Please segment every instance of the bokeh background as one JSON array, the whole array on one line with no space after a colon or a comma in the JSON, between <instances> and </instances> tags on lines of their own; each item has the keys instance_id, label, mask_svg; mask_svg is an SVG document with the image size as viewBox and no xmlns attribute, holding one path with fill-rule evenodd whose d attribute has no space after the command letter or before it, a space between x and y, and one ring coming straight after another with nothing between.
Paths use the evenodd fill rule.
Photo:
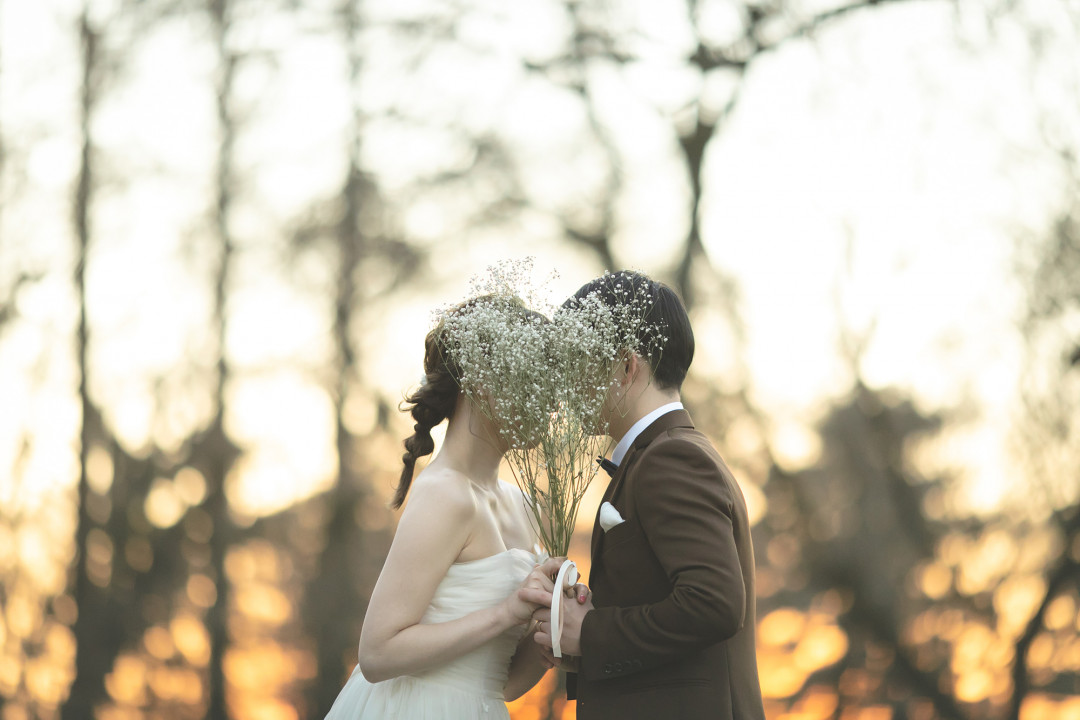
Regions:
<instances>
[{"instance_id":1,"label":"bokeh background","mask_svg":"<svg viewBox=\"0 0 1080 720\"><path fill-rule=\"evenodd\" d=\"M365 605L397 520L387 507L408 425L396 407L419 376L431 308L464 298L471 278L498 260L531 256L557 296L608 269L637 267L674 286L687 301L699 349L684 395L697 424L715 441L741 482L752 515L758 568L759 664L769 720L1080 719L1080 5L1061 0L0 0L0 718L224 718L280 720L322 718L353 665ZM516 720L575 717L552 673L511 709ZM595 485L576 540L583 563L599 487Z\"/></svg>"}]
</instances>

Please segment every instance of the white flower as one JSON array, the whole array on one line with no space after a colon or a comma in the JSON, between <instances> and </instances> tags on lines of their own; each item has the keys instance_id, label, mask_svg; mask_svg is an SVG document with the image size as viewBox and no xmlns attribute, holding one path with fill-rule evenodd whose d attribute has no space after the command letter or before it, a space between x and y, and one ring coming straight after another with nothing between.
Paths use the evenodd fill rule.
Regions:
<instances>
[{"instance_id":1,"label":"white flower","mask_svg":"<svg viewBox=\"0 0 1080 720\"><path fill-rule=\"evenodd\" d=\"M536 506L528 508L544 547L554 555L566 555L581 498L597 469L591 458L599 454L601 438L608 428L600 416L617 361L626 351L646 356L663 345L661 334L643 323L650 309L641 298L625 297L624 303L612 309L593 294L566 307L540 299L546 294L530 284L531 261L519 263L502 262L489 270L487 282L473 281L474 300L434 314L442 329L441 340L457 364L457 380L462 389L494 423L508 448L507 461L523 493L537 499ZM620 285L615 288L627 296L629 288Z\"/></svg>"}]
</instances>

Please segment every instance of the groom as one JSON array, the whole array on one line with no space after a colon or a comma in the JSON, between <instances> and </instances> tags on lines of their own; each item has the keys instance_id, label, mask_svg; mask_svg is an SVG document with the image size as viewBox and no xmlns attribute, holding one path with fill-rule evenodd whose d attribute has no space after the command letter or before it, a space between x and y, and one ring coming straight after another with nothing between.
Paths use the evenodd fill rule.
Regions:
<instances>
[{"instance_id":1,"label":"groom","mask_svg":"<svg viewBox=\"0 0 1080 720\"><path fill-rule=\"evenodd\" d=\"M648 308L641 341L645 343L658 332L666 338L659 352L630 356L616 370L605 412L609 435L618 442L609 461L602 464L613 474L603 498L618 513L603 507L593 528L589 601L563 603L562 650L566 661L568 697L577 700L577 716L583 720L652 718L764 720L755 649L755 578L750 526L741 490L716 450L693 425L680 400L680 389L694 354L693 333L684 306L672 289L643 275L625 271L593 280L576 293L577 300L596 292L608 306L643 300ZM522 598L544 606L534 616L543 623L535 639L550 649L550 593L532 587L519 591ZM544 567L553 575L562 559L552 559Z\"/></svg>"}]
</instances>

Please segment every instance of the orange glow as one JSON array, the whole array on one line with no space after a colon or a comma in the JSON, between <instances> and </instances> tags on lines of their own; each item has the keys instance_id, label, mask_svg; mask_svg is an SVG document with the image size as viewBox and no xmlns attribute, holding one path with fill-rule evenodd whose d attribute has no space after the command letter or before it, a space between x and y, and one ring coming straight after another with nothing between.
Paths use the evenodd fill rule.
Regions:
<instances>
[{"instance_id":1,"label":"orange glow","mask_svg":"<svg viewBox=\"0 0 1080 720\"><path fill-rule=\"evenodd\" d=\"M231 685L243 690L252 691L281 686L296 676L297 669L294 655L287 652L276 642L269 640L264 640L241 648L235 646L226 653L224 660L224 668L227 679Z\"/></svg>"},{"instance_id":2,"label":"orange glow","mask_svg":"<svg viewBox=\"0 0 1080 720\"><path fill-rule=\"evenodd\" d=\"M67 626L51 621L46 628L44 646L46 654L63 664L73 663L75 658L76 644L74 634Z\"/></svg>"},{"instance_id":3,"label":"orange glow","mask_svg":"<svg viewBox=\"0 0 1080 720\"><path fill-rule=\"evenodd\" d=\"M22 667L20 658L13 656L4 654L0 656L0 690L5 696L10 697L14 695L20 684L22 676Z\"/></svg>"},{"instance_id":4,"label":"orange glow","mask_svg":"<svg viewBox=\"0 0 1080 720\"><path fill-rule=\"evenodd\" d=\"M157 478L154 482L146 498L144 510L147 518L154 526L161 528L167 528L176 524L182 517L186 508L185 504L176 491L174 484L169 480L162 478Z\"/></svg>"},{"instance_id":5,"label":"orange glow","mask_svg":"<svg viewBox=\"0 0 1080 720\"><path fill-rule=\"evenodd\" d=\"M777 647L796 643L803 633L806 623L806 615L801 611L791 608L780 608L769 613L759 623L757 631L758 641L763 644Z\"/></svg>"},{"instance_id":6,"label":"orange glow","mask_svg":"<svg viewBox=\"0 0 1080 720\"><path fill-rule=\"evenodd\" d=\"M920 590L930 599L939 599L945 596L952 584L952 571L946 566L937 562L921 567L917 573L917 582Z\"/></svg>"},{"instance_id":7,"label":"orange glow","mask_svg":"<svg viewBox=\"0 0 1080 720\"><path fill-rule=\"evenodd\" d=\"M556 692L556 685L558 678L557 671L549 670L529 692L514 701L507 703L507 708L513 720L540 720L547 717L549 701L551 705L551 717L566 720L573 720L576 716L576 702L566 700L564 692L560 691ZM552 697L553 692L557 693Z\"/></svg>"},{"instance_id":8,"label":"orange glow","mask_svg":"<svg viewBox=\"0 0 1080 720\"><path fill-rule=\"evenodd\" d=\"M798 644L795 651L795 663L800 669L809 673L836 663L846 655L848 648L848 642L846 634L839 628L833 625L820 625L810 628Z\"/></svg>"},{"instance_id":9,"label":"orange glow","mask_svg":"<svg viewBox=\"0 0 1080 720\"><path fill-rule=\"evenodd\" d=\"M969 622L964 628L953 650L953 655L951 665L953 672L959 675L982 666L984 655L992 645L994 637L991 631L984 625Z\"/></svg>"},{"instance_id":10,"label":"orange glow","mask_svg":"<svg viewBox=\"0 0 1080 720\"><path fill-rule=\"evenodd\" d=\"M179 651L189 663L197 667L203 667L209 662L210 654L210 641L209 636L203 624L193 616L186 614L181 614L172 620L169 627L173 643Z\"/></svg>"},{"instance_id":11,"label":"orange glow","mask_svg":"<svg viewBox=\"0 0 1080 720\"><path fill-rule=\"evenodd\" d=\"M95 444L88 450L87 465L87 479L91 489L99 495L103 496L107 494L113 482L114 468L113 460L108 450L99 445Z\"/></svg>"},{"instance_id":12,"label":"orange glow","mask_svg":"<svg viewBox=\"0 0 1080 720\"><path fill-rule=\"evenodd\" d=\"M47 707L56 707L66 698L71 678L50 657L38 657L27 662L26 673L26 686L32 698L37 702Z\"/></svg>"},{"instance_id":13,"label":"orange glow","mask_svg":"<svg viewBox=\"0 0 1080 720\"><path fill-rule=\"evenodd\" d=\"M1044 623L1047 629L1054 631L1063 629L1070 625L1077 620L1077 611L1076 604L1071 594L1063 594L1056 598L1047 609L1044 618Z\"/></svg>"},{"instance_id":14,"label":"orange glow","mask_svg":"<svg viewBox=\"0 0 1080 720\"><path fill-rule=\"evenodd\" d=\"M192 603L199 607L206 608L213 606L217 597L217 593L216 586L212 579L205 575L197 574L191 576L188 581L186 589L188 597Z\"/></svg>"},{"instance_id":15,"label":"orange glow","mask_svg":"<svg viewBox=\"0 0 1080 720\"><path fill-rule=\"evenodd\" d=\"M758 659L761 689L764 697L777 699L790 697L796 694L801 689L807 678L807 674L792 664L790 653L776 652L763 652L759 650Z\"/></svg>"},{"instance_id":16,"label":"orange glow","mask_svg":"<svg viewBox=\"0 0 1080 720\"><path fill-rule=\"evenodd\" d=\"M1041 602L1046 590L1045 581L1038 575L1015 575L1002 582L993 594L993 603L997 616L998 632L1008 637L1016 637L1020 635Z\"/></svg>"},{"instance_id":17,"label":"orange glow","mask_svg":"<svg viewBox=\"0 0 1080 720\"><path fill-rule=\"evenodd\" d=\"M1060 541L1053 529L1045 528L1031 532L1024 537L1015 567L1018 572L1035 573L1041 572L1047 563L1059 550Z\"/></svg>"},{"instance_id":18,"label":"orange glow","mask_svg":"<svg viewBox=\"0 0 1080 720\"><path fill-rule=\"evenodd\" d=\"M57 542L56 538L67 531L45 521L38 524L24 524L20 526L14 539L15 555L7 555L10 562L21 564L24 571L22 578L32 588L32 592L35 596L60 594L65 589L67 580L64 568L73 559L74 543ZM0 564L4 563L3 556L0 552ZM9 539L0 534L0 541Z\"/></svg>"},{"instance_id":19,"label":"orange glow","mask_svg":"<svg viewBox=\"0 0 1080 720\"><path fill-rule=\"evenodd\" d=\"M1029 665L1033 670L1042 669L1048 669L1050 666L1054 649L1054 642L1052 637L1045 633L1042 633L1037 636L1030 646L1028 652L1028 661Z\"/></svg>"},{"instance_id":20,"label":"orange glow","mask_svg":"<svg viewBox=\"0 0 1080 720\"><path fill-rule=\"evenodd\" d=\"M121 655L115 662L112 671L106 676L105 687L110 696L119 703L130 705L141 705L146 703L147 668L144 659L131 655Z\"/></svg>"},{"instance_id":21,"label":"orange glow","mask_svg":"<svg viewBox=\"0 0 1080 720\"><path fill-rule=\"evenodd\" d=\"M278 626L284 624L292 615L292 606L285 594L272 585L261 583L254 583L236 589L236 600L238 609L250 618L267 625Z\"/></svg>"},{"instance_id":22,"label":"orange glow","mask_svg":"<svg viewBox=\"0 0 1080 720\"><path fill-rule=\"evenodd\" d=\"M196 671L186 668L178 668L162 666L153 669L149 674L149 684L155 695L160 699L190 705L197 703L203 697L203 687L202 680Z\"/></svg>"},{"instance_id":23,"label":"orange glow","mask_svg":"<svg viewBox=\"0 0 1080 720\"><path fill-rule=\"evenodd\" d=\"M233 584L238 584L244 581L255 580L257 569L256 561L252 553L246 547L230 548L227 554L225 564L226 575Z\"/></svg>"},{"instance_id":24,"label":"orange glow","mask_svg":"<svg viewBox=\"0 0 1080 720\"><path fill-rule=\"evenodd\" d=\"M159 626L154 626L146 631L143 638L143 643L150 655L160 660L167 660L175 654L176 648L171 634L166 628Z\"/></svg>"},{"instance_id":25,"label":"orange glow","mask_svg":"<svg viewBox=\"0 0 1080 720\"><path fill-rule=\"evenodd\" d=\"M928 610L921 613L908 623L904 630L904 639L907 644L916 646L924 644L934 637L936 625L936 616L937 612L934 610Z\"/></svg>"},{"instance_id":26,"label":"orange glow","mask_svg":"<svg viewBox=\"0 0 1080 720\"><path fill-rule=\"evenodd\" d=\"M979 702L989 697L994 688L993 675L985 669L978 668L966 672L959 676L955 685L956 698L963 702L974 703Z\"/></svg>"},{"instance_id":27,"label":"orange glow","mask_svg":"<svg viewBox=\"0 0 1080 720\"><path fill-rule=\"evenodd\" d=\"M1058 670L1065 671L1080 672L1080 637L1073 640L1061 654L1061 664Z\"/></svg>"},{"instance_id":28,"label":"orange glow","mask_svg":"<svg viewBox=\"0 0 1080 720\"><path fill-rule=\"evenodd\" d=\"M848 708L843 711L839 720L891 720L893 715L891 708L880 706L871 706L862 708Z\"/></svg>"},{"instance_id":29,"label":"orange glow","mask_svg":"<svg viewBox=\"0 0 1080 720\"><path fill-rule=\"evenodd\" d=\"M245 581L252 581L259 580L270 583L279 583L286 574L279 559L277 551L271 543L263 540L254 540L238 548L230 549L226 559L226 574L232 583L239 584Z\"/></svg>"},{"instance_id":30,"label":"orange glow","mask_svg":"<svg viewBox=\"0 0 1080 720\"><path fill-rule=\"evenodd\" d=\"M827 720L833 716L840 700L834 691L824 686L816 686L809 689L807 693L786 713L779 715L778 720Z\"/></svg>"},{"instance_id":31,"label":"orange glow","mask_svg":"<svg viewBox=\"0 0 1080 720\"><path fill-rule=\"evenodd\" d=\"M962 611L954 609L950 609L944 611L937 615L936 620L935 635L945 640L954 641L959 637L965 625L965 616Z\"/></svg>"},{"instance_id":32,"label":"orange glow","mask_svg":"<svg viewBox=\"0 0 1080 720\"><path fill-rule=\"evenodd\" d=\"M177 472L174 481L176 492L180 499L188 506L195 506L202 502L206 494L206 481L202 474L196 469L186 466Z\"/></svg>"},{"instance_id":33,"label":"orange glow","mask_svg":"<svg viewBox=\"0 0 1080 720\"><path fill-rule=\"evenodd\" d=\"M939 542L938 553L942 560L948 565L954 567L959 566L970 551L971 541L967 536L961 533L950 533Z\"/></svg>"},{"instance_id":34,"label":"orange glow","mask_svg":"<svg viewBox=\"0 0 1080 720\"><path fill-rule=\"evenodd\" d=\"M1020 720L1047 720L1051 718L1055 720L1080 720L1080 696L1057 696L1045 694L1032 694L1027 697L1021 707Z\"/></svg>"},{"instance_id":35,"label":"orange glow","mask_svg":"<svg viewBox=\"0 0 1080 720\"><path fill-rule=\"evenodd\" d=\"M230 703L233 715L240 720L298 720L299 716L295 708L280 700L273 698L246 698Z\"/></svg>"},{"instance_id":36,"label":"orange glow","mask_svg":"<svg viewBox=\"0 0 1080 720\"><path fill-rule=\"evenodd\" d=\"M14 637L24 639L31 637L41 626L43 619L41 607L26 593L25 588L16 588L8 598L6 612L7 628Z\"/></svg>"},{"instance_id":37,"label":"orange glow","mask_svg":"<svg viewBox=\"0 0 1080 720\"><path fill-rule=\"evenodd\" d=\"M776 699L791 697L800 691L811 674L842 659L848 650L848 637L835 623L834 616L824 612L814 612L809 615L793 608L780 608L769 613L760 621L757 630L759 675L764 697ZM830 607L839 599L837 595L821 599ZM811 707L804 707L791 712L818 712Z\"/></svg>"},{"instance_id":38,"label":"orange glow","mask_svg":"<svg viewBox=\"0 0 1080 720\"><path fill-rule=\"evenodd\" d=\"M6 525L0 524L0 572L6 573L12 570L15 566L18 560L15 534L11 528Z\"/></svg>"},{"instance_id":39,"label":"orange glow","mask_svg":"<svg viewBox=\"0 0 1080 720\"><path fill-rule=\"evenodd\" d=\"M507 707L513 720L532 720L540 717L539 705L544 702L554 683L554 677L556 673L549 670L530 691L518 698L507 703Z\"/></svg>"},{"instance_id":40,"label":"orange glow","mask_svg":"<svg viewBox=\"0 0 1080 720\"><path fill-rule=\"evenodd\" d=\"M110 706L97 709L95 713L97 720L144 720L144 716L141 710L137 708Z\"/></svg>"}]
</instances>

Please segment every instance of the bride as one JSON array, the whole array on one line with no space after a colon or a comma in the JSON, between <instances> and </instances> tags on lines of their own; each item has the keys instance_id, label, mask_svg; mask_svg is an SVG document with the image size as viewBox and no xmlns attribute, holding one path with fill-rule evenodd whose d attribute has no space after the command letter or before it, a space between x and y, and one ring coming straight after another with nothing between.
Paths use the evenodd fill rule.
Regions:
<instances>
[{"instance_id":1,"label":"bride","mask_svg":"<svg viewBox=\"0 0 1080 720\"><path fill-rule=\"evenodd\" d=\"M518 598L517 589L529 585L551 590L554 584L536 565L540 559L530 550L536 542L518 486L498 479L500 463L507 449L492 421L459 389L453 351L441 340L438 326L425 339L424 383L407 399L415 423L413 435L405 441L404 468L392 504L396 509L410 495L365 615L359 646L359 661L330 711L326 720L509 718L504 700L517 698L535 685L551 665L532 636L538 629L530 624L536 606ZM449 419L442 450L413 481L415 460L434 451L431 429Z\"/></svg>"}]
</instances>

